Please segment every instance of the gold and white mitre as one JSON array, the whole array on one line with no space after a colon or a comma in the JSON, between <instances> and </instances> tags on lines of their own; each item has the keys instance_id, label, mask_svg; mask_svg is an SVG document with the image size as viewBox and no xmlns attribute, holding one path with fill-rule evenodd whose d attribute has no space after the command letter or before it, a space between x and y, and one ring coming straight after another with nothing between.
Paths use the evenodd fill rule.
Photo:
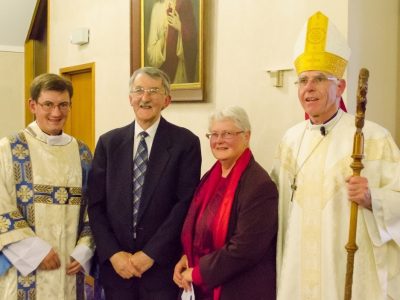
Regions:
<instances>
[{"instance_id":1,"label":"gold and white mitre","mask_svg":"<svg viewBox=\"0 0 400 300\"><path fill-rule=\"evenodd\" d=\"M317 12L309 18L307 23L304 26L299 36L295 45L294 56L294 63L297 74L299 74L305 71L317 70L329 73L338 78L342 78L351 52L346 40L332 22L321 12Z\"/></svg>"}]
</instances>

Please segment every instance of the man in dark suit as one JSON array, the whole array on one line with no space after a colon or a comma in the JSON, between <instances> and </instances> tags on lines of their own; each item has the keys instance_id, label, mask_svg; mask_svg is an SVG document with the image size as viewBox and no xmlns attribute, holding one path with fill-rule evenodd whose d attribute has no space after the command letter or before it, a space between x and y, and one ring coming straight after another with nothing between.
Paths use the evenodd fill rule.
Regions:
<instances>
[{"instance_id":1,"label":"man in dark suit","mask_svg":"<svg viewBox=\"0 0 400 300\"><path fill-rule=\"evenodd\" d=\"M89 218L96 244L100 268L100 279L104 287L106 299L131 300L177 300L178 291L172 280L173 268L181 253L180 232L191 200L200 177L201 156L199 138L186 129L172 124L161 117L161 111L171 103L169 77L161 70L149 66L135 71L130 80L130 102L135 114L135 121L127 126L113 130L101 136L97 144L89 180ZM146 156L140 159L145 166L136 167L137 160L144 152ZM139 176L144 176L144 184L140 184ZM145 172L139 175L136 174L138 168ZM136 191L138 185L141 192L138 197ZM135 201L139 198L139 204Z\"/></svg>"}]
</instances>

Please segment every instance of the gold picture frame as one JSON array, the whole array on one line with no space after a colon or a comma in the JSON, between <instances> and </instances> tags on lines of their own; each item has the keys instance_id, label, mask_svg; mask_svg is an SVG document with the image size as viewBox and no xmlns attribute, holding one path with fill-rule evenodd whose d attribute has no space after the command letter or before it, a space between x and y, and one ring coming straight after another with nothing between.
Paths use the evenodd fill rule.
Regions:
<instances>
[{"instance_id":1,"label":"gold picture frame","mask_svg":"<svg viewBox=\"0 0 400 300\"><path fill-rule=\"evenodd\" d=\"M131 73L137 68L145 66L153 66L164 70L170 77L171 81L172 99L176 101L202 101L204 97L203 92L204 88L203 55L203 0L132 0L131 5Z\"/></svg>"}]
</instances>

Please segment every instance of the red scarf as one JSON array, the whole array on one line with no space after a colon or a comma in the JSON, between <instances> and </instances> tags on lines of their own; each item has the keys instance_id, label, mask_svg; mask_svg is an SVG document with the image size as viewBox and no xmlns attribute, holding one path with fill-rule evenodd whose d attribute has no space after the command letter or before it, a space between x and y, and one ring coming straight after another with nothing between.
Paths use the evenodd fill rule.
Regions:
<instances>
[{"instance_id":1,"label":"red scarf","mask_svg":"<svg viewBox=\"0 0 400 300\"><path fill-rule=\"evenodd\" d=\"M193 267L194 259L192 250L196 221L201 217L204 210L207 206L210 200L212 200L222 174L221 164L218 160L201 182L195 194L184 224L181 237L184 251L188 258L189 266ZM213 249L219 249L223 247L225 243L227 234L230 215L235 193L240 179L244 171L247 167L252 156L251 150L247 148L238 159L230 172L229 180L219 210L215 216L214 225L212 230L213 234ZM214 296L214 300L219 300L221 292L221 287L218 287L213 290Z\"/></svg>"}]
</instances>

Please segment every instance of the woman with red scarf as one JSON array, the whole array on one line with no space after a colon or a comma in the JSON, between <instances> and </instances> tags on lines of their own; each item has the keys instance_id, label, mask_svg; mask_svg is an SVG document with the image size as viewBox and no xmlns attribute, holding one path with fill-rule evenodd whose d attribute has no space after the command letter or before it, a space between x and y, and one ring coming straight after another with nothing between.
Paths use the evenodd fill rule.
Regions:
<instances>
[{"instance_id":1,"label":"woman with red scarf","mask_svg":"<svg viewBox=\"0 0 400 300\"><path fill-rule=\"evenodd\" d=\"M184 224L182 235L184 254L175 267L173 279L178 286L186 290L194 289L196 300L242 300L246 299L259 300L276 299L276 262L277 210L277 190L266 171L255 161L249 148L250 134L250 124L246 113L241 107L229 107L213 114L210 119L208 136L212 153L217 161L204 176L196 192Z\"/></svg>"}]
</instances>

